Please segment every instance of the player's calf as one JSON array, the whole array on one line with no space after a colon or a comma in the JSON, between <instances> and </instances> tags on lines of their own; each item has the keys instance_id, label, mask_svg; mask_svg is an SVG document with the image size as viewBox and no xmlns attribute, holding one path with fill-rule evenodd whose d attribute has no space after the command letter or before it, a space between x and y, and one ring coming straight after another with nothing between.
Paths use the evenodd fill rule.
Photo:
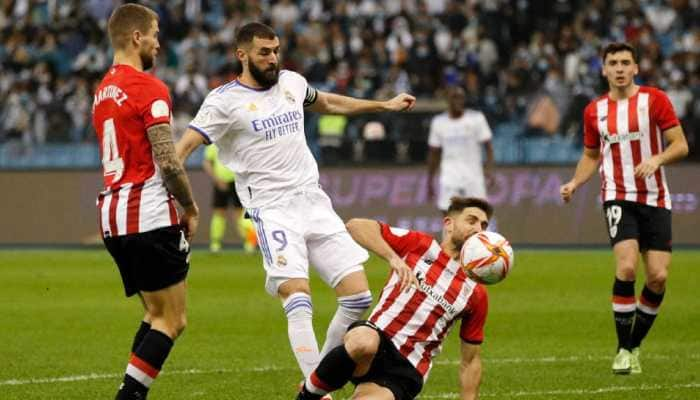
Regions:
<instances>
[{"instance_id":1,"label":"player's calf","mask_svg":"<svg viewBox=\"0 0 700 400\"><path fill-rule=\"evenodd\" d=\"M350 356L344 346L341 345L331 350L321 361L316 369L307 377L301 390L297 398L299 400L318 400L323 398L327 394L343 387L351 378L356 367L356 363Z\"/></svg>"},{"instance_id":2,"label":"player's calf","mask_svg":"<svg viewBox=\"0 0 700 400\"><path fill-rule=\"evenodd\" d=\"M297 292L286 298L283 304L288 323L288 336L292 350L299 366L306 378L318 364L320 358L312 321L313 313L313 308L311 298L307 293Z\"/></svg>"},{"instance_id":3,"label":"player's calf","mask_svg":"<svg viewBox=\"0 0 700 400\"><path fill-rule=\"evenodd\" d=\"M323 358L316 369L308 376L297 399L301 400L320 399L328 393L340 389L354 376L361 376L367 373L378 350L380 342L379 334L371 328L359 325L364 322L358 322L356 327L351 328L345 336L343 345L333 348Z\"/></svg>"},{"instance_id":4,"label":"player's calf","mask_svg":"<svg viewBox=\"0 0 700 400\"><path fill-rule=\"evenodd\" d=\"M116 396L116 400L138 400L145 399L152 384L157 377L173 345L173 340L162 332L151 329L147 333L134 353L130 358L123 381Z\"/></svg>"}]
</instances>

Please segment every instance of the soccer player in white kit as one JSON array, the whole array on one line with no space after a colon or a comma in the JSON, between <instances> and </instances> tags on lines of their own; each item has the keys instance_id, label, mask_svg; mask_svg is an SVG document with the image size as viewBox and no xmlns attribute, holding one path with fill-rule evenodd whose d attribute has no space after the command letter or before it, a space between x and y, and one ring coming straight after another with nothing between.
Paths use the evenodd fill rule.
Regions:
<instances>
[{"instance_id":1,"label":"soccer player in white kit","mask_svg":"<svg viewBox=\"0 0 700 400\"><path fill-rule=\"evenodd\" d=\"M242 26L237 35L236 55L244 69L237 79L210 92L176 148L182 161L200 144L217 143L221 162L237 174L236 187L240 200L255 224L266 273L266 289L271 295L280 297L288 320L288 335L293 352L305 377L317 366L321 355L340 344L348 326L362 316L373 302L362 264L368 259L368 253L351 239L343 222L334 211L329 198L319 185L318 167L306 143L304 131L304 107L316 112L342 114L408 110L414 105L415 98L407 94L401 94L387 101L370 101L321 92L308 85L304 77L292 71L279 70L279 38L269 26L254 22ZM325 344L320 354L313 330L308 268L310 262L323 280L335 290L339 306L328 328Z\"/></svg>"},{"instance_id":2,"label":"soccer player in white kit","mask_svg":"<svg viewBox=\"0 0 700 400\"><path fill-rule=\"evenodd\" d=\"M461 87L450 87L447 92L448 110L435 116L431 122L428 143L429 147L428 162L428 198L435 199L434 178L439 166L440 173L439 184L440 189L437 198L436 204L443 213L447 212L452 196L482 198L487 199L485 174L482 164L482 144L486 150L486 164L487 170L493 163L492 132L483 113L479 111L470 109L464 109L465 99L465 93Z\"/></svg>"}]
</instances>

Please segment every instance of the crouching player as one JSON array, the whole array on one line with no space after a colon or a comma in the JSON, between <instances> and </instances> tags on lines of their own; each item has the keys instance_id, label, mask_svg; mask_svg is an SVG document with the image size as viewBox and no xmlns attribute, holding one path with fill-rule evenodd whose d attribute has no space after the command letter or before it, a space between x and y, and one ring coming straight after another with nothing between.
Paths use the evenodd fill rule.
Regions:
<instances>
[{"instance_id":1,"label":"crouching player","mask_svg":"<svg viewBox=\"0 0 700 400\"><path fill-rule=\"evenodd\" d=\"M350 326L342 344L328 352L317 367L307 378L297 400L319 399L324 395L340 388L351 380L356 386L353 399L403 400L416 398L428 377L433 359L440 353L443 341L455 321L460 320L461 354L460 378L462 399L477 399L481 375L480 345L483 339L483 331L488 309L488 297L485 287L468 279L458 259L462 245L468 237L485 229L493 211L490 204L481 199L456 197L451 200L444 222L444 238L441 244L425 233L395 228L373 220L353 219L347 223L348 230L356 242L386 260L392 268L390 278L382 291L380 300L367 321L358 321Z\"/></svg>"}]
</instances>

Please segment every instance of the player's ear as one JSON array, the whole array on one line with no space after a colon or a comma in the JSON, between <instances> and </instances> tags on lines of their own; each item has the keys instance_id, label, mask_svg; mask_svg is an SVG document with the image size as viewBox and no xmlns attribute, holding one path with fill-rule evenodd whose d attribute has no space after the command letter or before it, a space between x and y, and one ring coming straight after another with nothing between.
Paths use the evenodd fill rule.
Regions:
<instances>
[{"instance_id":1,"label":"player's ear","mask_svg":"<svg viewBox=\"0 0 700 400\"><path fill-rule=\"evenodd\" d=\"M454 222L452 218L448 215L443 218L443 233L447 234L451 234L453 229L453 224Z\"/></svg>"},{"instance_id":2,"label":"player's ear","mask_svg":"<svg viewBox=\"0 0 700 400\"><path fill-rule=\"evenodd\" d=\"M235 55L237 59L242 63L240 64L245 64L244 62L247 57L247 54L244 49L240 48L237 48L235 51Z\"/></svg>"},{"instance_id":3,"label":"player's ear","mask_svg":"<svg viewBox=\"0 0 700 400\"><path fill-rule=\"evenodd\" d=\"M141 40L143 37L142 33L138 30L134 30L131 35L131 41L134 46L135 47L139 47Z\"/></svg>"}]
</instances>

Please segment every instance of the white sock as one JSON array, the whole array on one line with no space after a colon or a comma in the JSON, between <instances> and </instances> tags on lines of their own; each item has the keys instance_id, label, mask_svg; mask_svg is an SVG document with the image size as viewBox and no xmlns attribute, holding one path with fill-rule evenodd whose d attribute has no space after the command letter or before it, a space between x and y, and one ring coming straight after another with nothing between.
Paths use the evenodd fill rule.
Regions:
<instances>
[{"instance_id":1,"label":"white sock","mask_svg":"<svg viewBox=\"0 0 700 400\"><path fill-rule=\"evenodd\" d=\"M291 347L302 373L306 378L317 367L320 361L318 346L313 328L312 321L313 310L310 295L303 293L295 293L287 298L283 305L288 321L288 334Z\"/></svg>"},{"instance_id":2,"label":"white sock","mask_svg":"<svg viewBox=\"0 0 700 400\"><path fill-rule=\"evenodd\" d=\"M343 338L347 330L350 325L361 318L372 303L373 299L370 290L352 295L339 297L338 300L339 305L335 314L329 325L326 336L326 339L321 354L322 359L329 351L343 343Z\"/></svg>"}]
</instances>

